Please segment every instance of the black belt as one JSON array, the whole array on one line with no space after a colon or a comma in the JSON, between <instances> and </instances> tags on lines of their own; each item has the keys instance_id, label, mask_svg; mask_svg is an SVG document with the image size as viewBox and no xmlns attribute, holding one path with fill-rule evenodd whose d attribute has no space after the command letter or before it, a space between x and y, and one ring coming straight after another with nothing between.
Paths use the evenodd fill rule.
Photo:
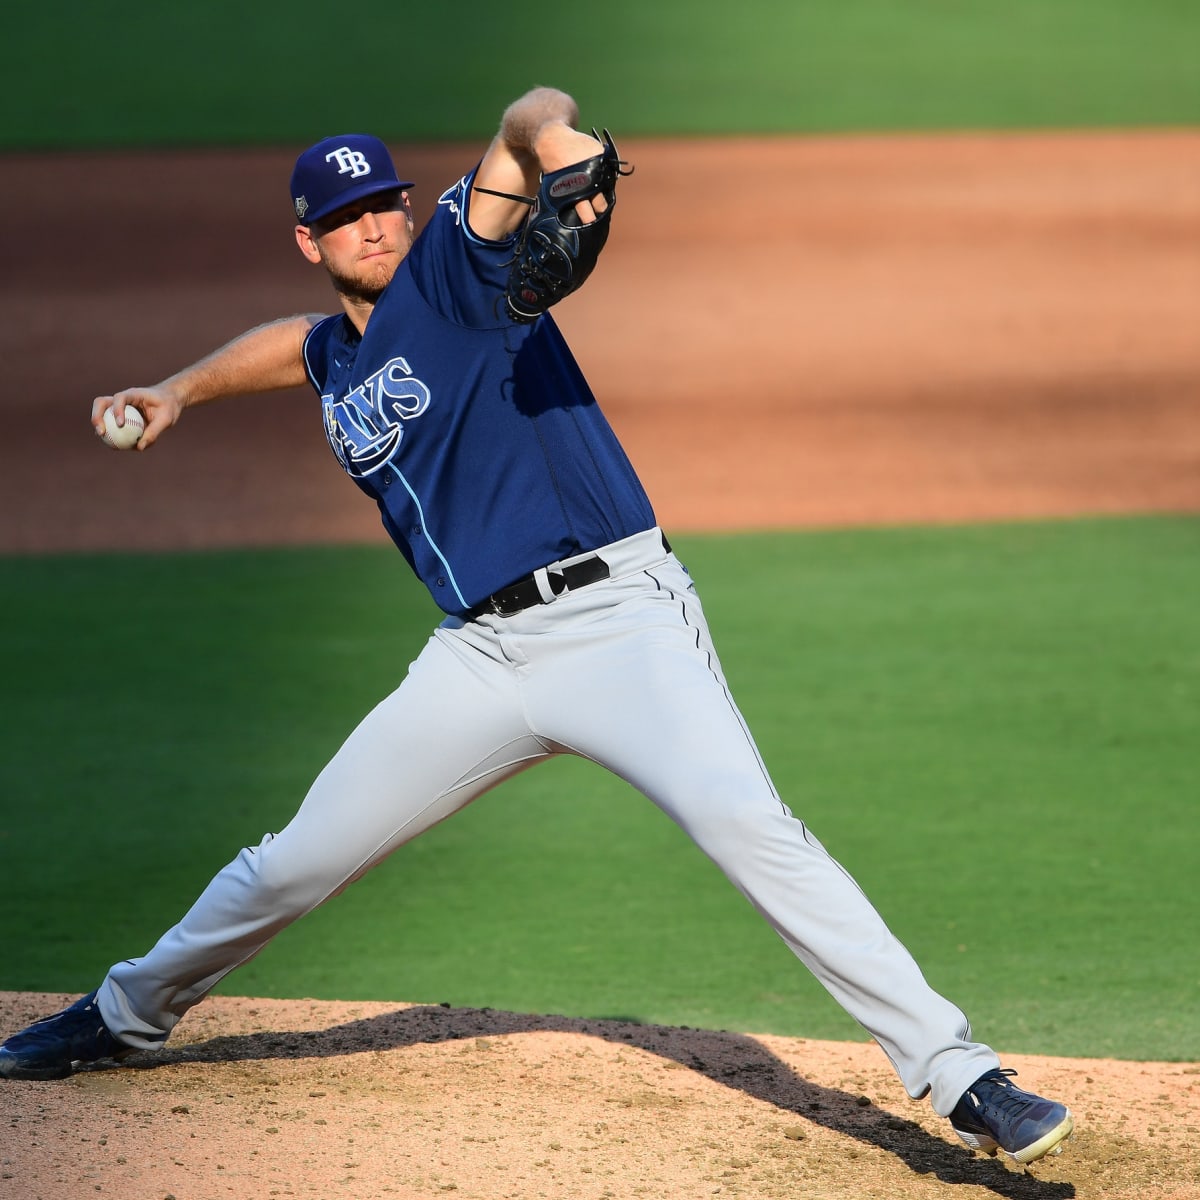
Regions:
<instances>
[{"instance_id":1,"label":"black belt","mask_svg":"<svg viewBox=\"0 0 1200 1200\"><path fill-rule=\"evenodd\" d=\"M510 616L545 602L533 572L492 594L463 614L465 620L473 620L486 613ZM546 567L547 582L554 597L609 578L611 574L608 564L596 554L562 567ZM663 535L663 548L670 554L670 545Z\"/></svg>"},{"instance_id":2,"label":"black belt","mask_svg":"<svg viewBox=\"0 0 1200 1200\"><path fill-rule=\"evenodd\" d=\"M509 616L544 602L533 572L494 593L464 614L465 619L472 620L486 612ZM557 568L547 568L547 580L552 594L557 596L568 590L572 591L610 577L609 565L599 556L594 555L586 559Z\"/></svg>"}]
</instances>

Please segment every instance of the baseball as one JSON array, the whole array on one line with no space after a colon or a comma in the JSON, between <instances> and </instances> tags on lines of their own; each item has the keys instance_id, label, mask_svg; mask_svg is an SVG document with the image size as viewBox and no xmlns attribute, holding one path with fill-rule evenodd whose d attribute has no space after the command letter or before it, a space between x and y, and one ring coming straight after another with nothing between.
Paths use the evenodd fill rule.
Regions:
<instances>
[{"instance_id":1,"label":"baseball","mask_svg":"<svg viewBox=\"0 0 1200 1200\"><path fill-rule=\"evenodd\" d=\"M144 419L140 411L131 405L127 405L124 411L124 426L117 425L113 409L106 410L104 414L104 425L105 429L101 439L113 449L124 450L134 448L140 439L145 427Z\"/></svg>"}]
</instances>

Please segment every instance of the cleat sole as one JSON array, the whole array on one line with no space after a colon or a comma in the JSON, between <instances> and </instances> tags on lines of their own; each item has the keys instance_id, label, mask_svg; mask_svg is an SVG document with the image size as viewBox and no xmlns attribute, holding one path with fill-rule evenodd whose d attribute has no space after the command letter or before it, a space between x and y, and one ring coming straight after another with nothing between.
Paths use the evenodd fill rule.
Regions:
<instances>
[{"instance_id":1,"label":"cleat sole","mask_svg":"<svg viewBox=\"0 0 1200 1200\"><path fill-rule=\"evenodd\" d=\"M0 1064L0 1079L43 1081L63 1079L68 1077L73 1073L71 1064L64 1066L60 1065L40 1067L24 1067L17 1064Z\"/></svg>"},{"instance_id":2,"label":"cleat sole","mask_svg":"<svg viewBox=\"0 0 1200 1200\"><path fill-rule=\"evenodd\" d=\"M1016 1152L1006 1152L1010 1158L1023 1166L1027 1166L1046 1157L1053 1157L1061 1154L1065 1143L1073 1131L1074 1125L1072 1115L1068 1112L1063 1121L1052 1131L1028 1147Z\"/></svg>"}]
</instances>

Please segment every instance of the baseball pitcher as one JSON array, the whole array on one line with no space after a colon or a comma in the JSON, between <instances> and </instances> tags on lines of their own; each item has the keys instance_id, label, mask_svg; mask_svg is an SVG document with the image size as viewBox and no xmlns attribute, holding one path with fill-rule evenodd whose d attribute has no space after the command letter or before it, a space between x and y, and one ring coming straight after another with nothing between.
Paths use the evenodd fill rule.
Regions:
<instances>
[{"instance_id":1,"label":"baseball pitcher","mask_svg":"<svg viewBox=\"0 0 1200 1200\"><path fill-rule=\"evenodd\" d=\"M367 714L315 780L291 822L239 853L148 952L115 962L97 991L11 1038L0 1049L0 1075L13 1079L64 1078L78 1064L161 1046L184 1014L282 929L335 895L401 846L505 779L559 754L582 755L627 780L683 828L842 1006L877 1039L912 1098L926 1096L970 1147L1029 1163L1059 1149L1073 1128L1066 1106L1017 1089L989 1046L974 1040L963 1012L935 991L852 879L779 796L727 685L693 581L659 528L648 497L549 311L588 280L609 235L625 165L609 133L581 132L575 102L562 91L538 87L511 104L482 159L442 193L427 227L416 237L408 189L380 140L360 133L325 138L299 154L289 189L299 252L329 275L338 303L334 314L291 316L256 328L162 382L96 398L91 419L98 432L136 410L146 422L137 449L154 447L192 406L234 396L311 384L314 410L339 466L376 505L389 537L445 615L402 681Z\"/></svg>"}]
</instances>

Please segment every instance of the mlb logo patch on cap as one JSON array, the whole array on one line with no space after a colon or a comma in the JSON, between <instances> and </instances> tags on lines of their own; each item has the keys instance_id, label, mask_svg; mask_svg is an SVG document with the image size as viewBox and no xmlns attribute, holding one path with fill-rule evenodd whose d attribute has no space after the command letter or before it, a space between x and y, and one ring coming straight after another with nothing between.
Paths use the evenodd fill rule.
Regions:
<instances>
[{"instance_id":1,"label":"mlb logo patch on cap","mask_svg":"<svg viewBox=\"0 0 1200 1200\"><path fill-rule=\"evenodd\" d=\"M399 180L388 149L380 139L366 134L347 134L324 139L304 151L298 158L291 179L291 195L297 219L306 224L316 222L340 208L372 194L412 187L412 182Z\"/></svg>"}]
</instances>

